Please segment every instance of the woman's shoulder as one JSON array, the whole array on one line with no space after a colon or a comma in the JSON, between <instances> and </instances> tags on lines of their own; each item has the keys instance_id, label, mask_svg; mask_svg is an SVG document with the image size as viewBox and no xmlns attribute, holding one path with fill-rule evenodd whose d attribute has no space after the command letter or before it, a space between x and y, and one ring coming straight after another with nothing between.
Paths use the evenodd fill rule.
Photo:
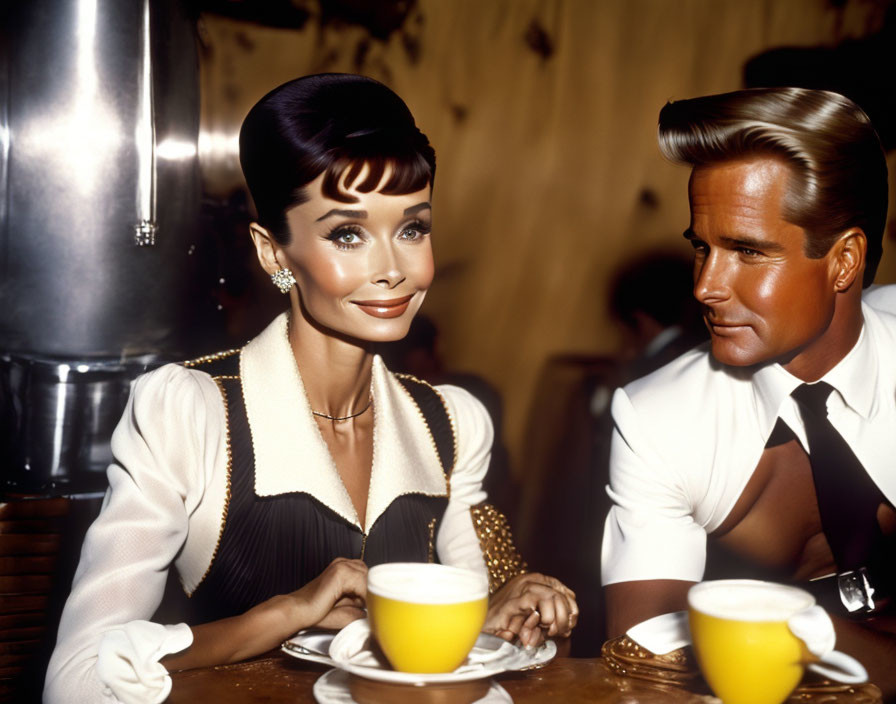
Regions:
<instances>
[{"instance_id":1,"label":"woman's shoulder","mask_svg":"<svg viewBox=\"0 0 896 704\"><path fill-rule=\"evenodd\" d=\"M441 384L433 387L443 398L450 413L455 416L471 414L476 415L484 415L488 416L485 406L481 400L467 389L461 386L453 384Z\"/></svg>"},{"instance_id":2,"label":"woman's shoulder","mask_svg":"<svg viewBox=\"0 0 896 704\"><path fill-rule=\"evenodd\" d=\"M135 405L142 406L148 405L165 407L178 406L189 408L197 405L220 404L221 394L217 381L222 377L212 371L190 363L168 363L138 377L134 382L132 389L132 395Z\"/></svg>"},{"instance_id":3,"label":"woman's shoulder","mask_svg":"<svg viewBox=\"0 0 896 704\"><path fill-rule=\"evenodd\" d=\"M442 397L456 433L459 456L466 450L478 451L482 449L490 449L493 441L494 434L492 418L482 401L467 389L456 385L444 384L434 387Z\"/></svg>"},{"instance_id":4,"label":"woman's shoulder","mask_svg":"<svg viewBox=\"0 0 896 704\"><path fill-rule=\"evenodd\" d=\"M458 417L488 415L484 405L476 396L464 387L452 383L434 384L409 374L390 372L392 376L411 393L418 403L421 397L431 397L440 401L451 419L455 422Z\"/></svg>"}]
</instances>

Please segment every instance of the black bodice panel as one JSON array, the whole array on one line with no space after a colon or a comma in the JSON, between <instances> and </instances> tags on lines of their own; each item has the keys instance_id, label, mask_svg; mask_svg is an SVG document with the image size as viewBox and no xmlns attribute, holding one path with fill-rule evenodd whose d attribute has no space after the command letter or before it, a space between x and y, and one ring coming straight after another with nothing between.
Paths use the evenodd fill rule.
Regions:
<instances>
[{"instance_id":1,"label":"black bodice panel","mask_svg":"<svg viewBox=\"0 0 896 704\"><path fill-rule=\"evenodd\" d=\"M191 622L199 623L239 614L270 597L298 589L317 576L336 557L361 558L370 566L389 561L428 561L434 558L434 539L448 502L448 498L409 494L398 497L375 522L366 538L358 528L308 494L294 493L259 498L254 491L254 453L239 378L219 379L226 393L230 436L231 470L230 498L224 527L216 553L208 572L190 600Z\"/></svg>"}]
</instances>

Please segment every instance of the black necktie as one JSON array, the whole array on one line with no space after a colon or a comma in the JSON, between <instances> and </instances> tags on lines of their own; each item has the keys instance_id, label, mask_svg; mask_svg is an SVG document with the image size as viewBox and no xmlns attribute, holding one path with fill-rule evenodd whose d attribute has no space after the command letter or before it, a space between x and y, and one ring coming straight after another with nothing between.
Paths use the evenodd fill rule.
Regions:
<instances>
[{"instance_id":1,"label":"black necktie","mask_svg":"<svg viewBox=\"0 0 896 704\"><path fill-rule=\"evenodd\" d=\"M824 382L803 384L791 393L798 404L805 426L810 461L824 533L831 548L839 572L858 569L880 559L883 539L877 516L878 508L885 498L841 435L828 420L826 402L833 388Z\"/></svg>"}]
</instances>

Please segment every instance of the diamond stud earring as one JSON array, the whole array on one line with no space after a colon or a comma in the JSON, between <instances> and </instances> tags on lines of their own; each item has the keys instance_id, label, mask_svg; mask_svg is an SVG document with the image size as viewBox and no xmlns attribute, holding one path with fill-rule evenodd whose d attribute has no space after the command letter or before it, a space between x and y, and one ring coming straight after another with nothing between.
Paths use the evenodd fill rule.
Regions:
<instances>
[{"instance_id":1,"label":"diamond stud earring","mask_svg":"<svg viewBox=\"0 0 896 704\"><path fill-rule=\"evenodd\" d=\"M275 273L271 275L272 282L283 294L287 294L296 283L293 273L288 268L282 267Z\"/></svg>"}]
</instances>

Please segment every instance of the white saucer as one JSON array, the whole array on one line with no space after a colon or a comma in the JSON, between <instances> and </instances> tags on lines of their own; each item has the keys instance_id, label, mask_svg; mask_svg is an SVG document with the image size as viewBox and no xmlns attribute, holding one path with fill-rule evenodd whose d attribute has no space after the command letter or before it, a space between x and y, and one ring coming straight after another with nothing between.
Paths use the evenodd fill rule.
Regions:
<instances>
[{"instance_id":1,"label":"white saucer","mask_svg":"<svg viewBox=\"0 0 896 704\"><path fill-rule=\"evenodd\" d=\"M284 652L294 657L335 667L334 661L328 655L330 646L337 633L333 631L314 629L306 629L299 632L292 638L284 642L281 647Z\"/></svg>"},{"instance_id":2,"label":"white saucer","mask_svg":"<svg viewBox=\"0 0 896 704\"><path fill-rule=\"evenodd\" d=\"M303 631L282 645L282 650L293 657L329 665L368 679L403 684L420 685L469 681L486 678L505 671L533 669L542 666L555 657L557 649L555 643L549 640L536 649L530 650L509 643L493 635L481 633L468 659L455 672L430 674L400 672L392 669L381 657L376 655L370 645L369 624L365 618L353 622L336 634L313 630Z\"/></svg>"},{"instance_id":3,"label":"white saucer","mask_svg":"<svg viewBox=\"0 0 896 704\"><path fill-rule=\"evenodd\" d=\"M334 669L326 672L316 681L313 687L313 694L318 704L357 704L351 696L349 686L349 673L339 669ZM512 698L498 682L491 681L489 690L483 698L478 700L473 704L512 704Z\"/></svg>"}]
</instances>

